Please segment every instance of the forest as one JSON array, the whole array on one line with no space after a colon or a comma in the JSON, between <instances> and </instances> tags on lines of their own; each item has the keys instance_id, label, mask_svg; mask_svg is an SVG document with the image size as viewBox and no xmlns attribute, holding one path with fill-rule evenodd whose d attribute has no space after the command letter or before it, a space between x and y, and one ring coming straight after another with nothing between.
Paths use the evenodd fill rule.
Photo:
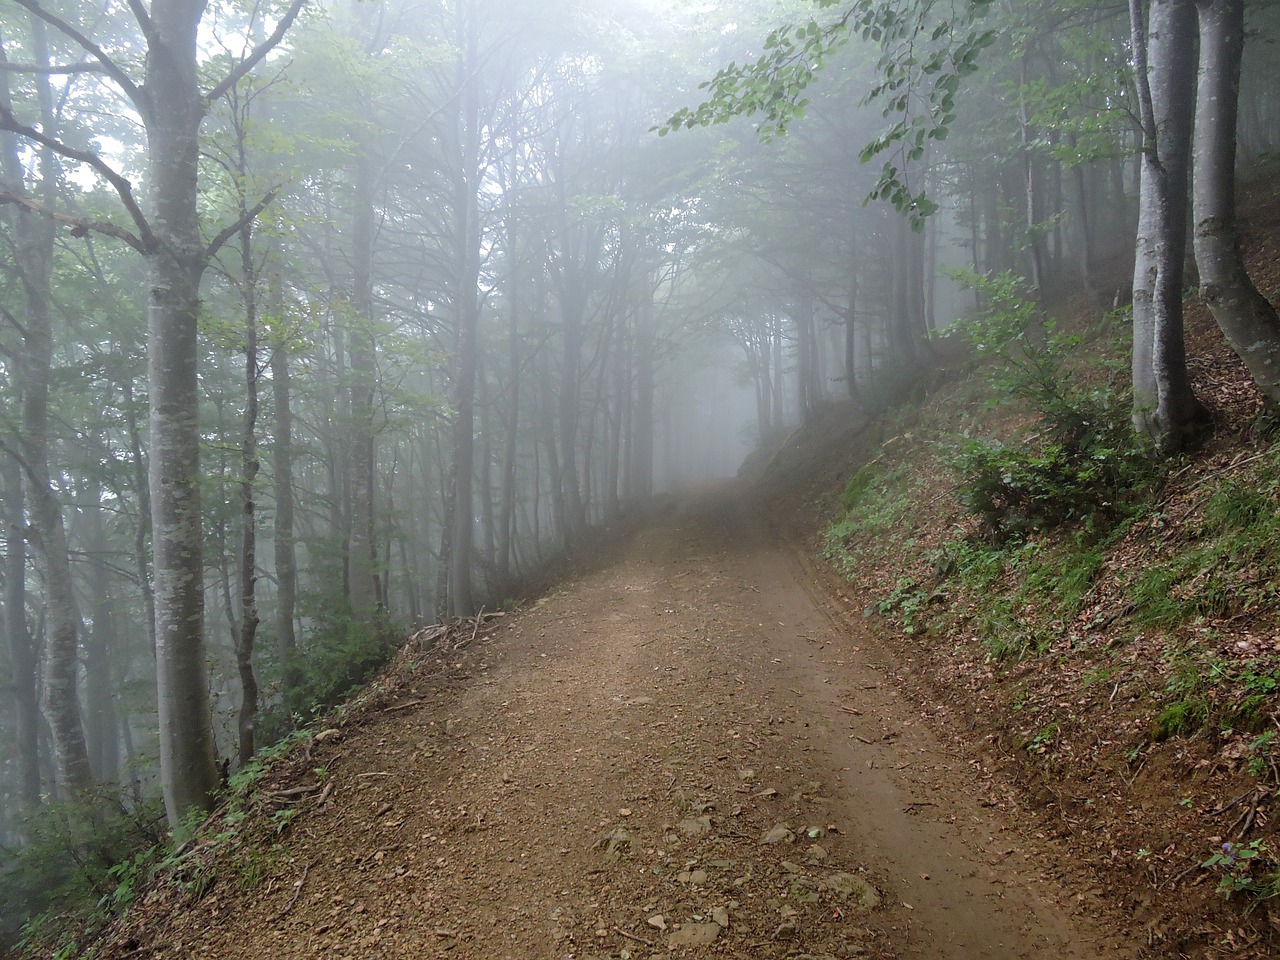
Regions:
<instances>
[{"instance_id":1,"label":"forest","mask_svg":"<svg viewBox=\"0 0 1280 960\"><path fill-rule=\"evenodd\" d=\"M1048 308L1069 303L1132 331L1132 346L1104 358L1124 411L1108 425L1107 449L1166 463L1203 442L1214 422L1192 387L1183 332L1183 294L1197 288L1269 410L1280 397L1280 320L1241 260L1236 188L1273 176L1280 133L1279 13L1267 0L1075 0L1013 4L982 0L3 0L0 6L0 618L0 820L5 940L14 940L47 891L78 882L91 901L141 843L184 839L256 757L331 710L426 624L501 616L567 559L689 485L733 476L746 455L841 407L867 418L914 397L932 368L1018 344L1023 379L1001 385L1052 415L1063 446L1101 464L1092 410L1054 408L1058 359L1076 345L1043 319ZM1029 509L996 480L977 508L1001 537L1014 534ZM1007 482L1011 467L975 452L969 464Z\"/></svg>"}]
</instances>

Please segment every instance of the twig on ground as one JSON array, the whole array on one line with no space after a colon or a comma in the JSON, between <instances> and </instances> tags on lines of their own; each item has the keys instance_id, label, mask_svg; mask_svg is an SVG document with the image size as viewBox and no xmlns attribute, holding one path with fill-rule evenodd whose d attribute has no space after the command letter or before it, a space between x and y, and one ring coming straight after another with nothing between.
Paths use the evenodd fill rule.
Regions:
<instances>
[{"instance_id":1,"label":"twig on ground","mask_svg":"<svg viewBox=\"0 0 1280 960\"><path fill-rule=\"evenodd\" d=\"M635 935L628 933L620 928L615 926L614 931L625 938L634 942L640 943L650 947L654 946L653 942Z\"/></svg>"},{"instance_id":2,"label":"twig on ground","mask_svg":"<svg viewBox=\"0 0 1280 960\"><path fill-rule=\"evenodd\" d=\"M309 861L304 867L302 875L295 887L294 893L289 903L277 916L277 920L281 919L291 911L297 902L312 865Z\"/></svg>"}]
</instances>

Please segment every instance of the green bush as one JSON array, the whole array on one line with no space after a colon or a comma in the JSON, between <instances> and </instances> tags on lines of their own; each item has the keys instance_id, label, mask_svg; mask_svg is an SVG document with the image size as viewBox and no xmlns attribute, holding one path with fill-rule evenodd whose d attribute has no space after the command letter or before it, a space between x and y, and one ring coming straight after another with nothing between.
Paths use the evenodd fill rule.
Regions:
<instances>
[{"instance_id":1,"label":"green bush","mask_svg":"<svg viewBox=\"0 0 1280 960\"><path fill-rule=\"evenodd\" d=\"M1029 532L1070 521L1102 528L1133 512L1157 474L1157 465L1135 438L1129 422L1127 397L1109 387L1086 388L1067 376L1065 363L1079 340L1055 333L1054 323L1042 317L1023 281L1008 273L989 278L961 274L961 281L981 294L988 307L980 316L959 324L960 330L979 353L996 357L995 386L1006 398L1024 402L1040 415L1035 434L1014 444L969 439L951 461L961 476L959 494L967 509L982 519L986 531L997 542L1025 537Z\"/></svg>"},{"instance_id":2,"label":"green bush","mask_svg":"<svg viewBox=\"0 0 1280 960\"><path fill-rule=\"evenodd\" d=\"M263 743L272 743L284 737L292 730L315 719L342 702L355 688L369 681L380 668L386 664L396 649L395 639L401 635L385 617L379 617L368 623L355 622L345 617L339 617L319 625L310 632L294 661L283 666L292 683L284 687L278 700L268 705L259 724Z\"/></svg>"},{"instance_id":3,"label":"green bush","mask_svg":"<svg viewBox=\"0 0 1280 960\"><path fill-rule=\"evenodd\" d=\"M64 916L84 916L96 923L113 915L130 902L138 887L138 875L127 868L147 851L157 848L165 841L163 808L157 799L127 810L101 797L79 802L48 802L23 820L22 829L26 842L22 848L0 851L0 948L12 945L21 938L32 943L60 939Z\"/></svg>"}]
</instances>

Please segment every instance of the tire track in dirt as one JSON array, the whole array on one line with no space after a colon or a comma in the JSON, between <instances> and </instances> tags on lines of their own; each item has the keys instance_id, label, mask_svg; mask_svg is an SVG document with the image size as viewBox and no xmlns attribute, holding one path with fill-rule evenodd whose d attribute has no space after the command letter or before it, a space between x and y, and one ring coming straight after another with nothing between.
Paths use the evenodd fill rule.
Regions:
<instances>
[{"instance_id":1,"label":"tire track in dirt","mask_svg":"<svg viewBox=\"0 0 1280 960\"><path fill-rule=\"evenodd\" d=\"M844 631L837 630L804 585L803 569L750 512L720 501L690 504L630 538L617 561L568 585L466 649L449 655L444 674L410 676L398 702L344 724L314 747L313 760L333 785L324 804L297 824L244 892L229 875L202 899L171 910L140 955L160 958L597 958L735 957L743 959L1134 957L1095 922L1060 905L1067 895L1039 878L1035 849L983 802L991 787L974 765L949 754Z\"/></svg>"}]
</instances>

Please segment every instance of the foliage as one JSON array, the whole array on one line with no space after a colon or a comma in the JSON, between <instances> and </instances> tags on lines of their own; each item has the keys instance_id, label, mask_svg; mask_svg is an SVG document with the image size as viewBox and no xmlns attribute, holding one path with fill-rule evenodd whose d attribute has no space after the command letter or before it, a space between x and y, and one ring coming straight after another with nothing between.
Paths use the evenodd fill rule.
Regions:
<instances>
[{"instance_id":1,"label":"foliage","mask_svg":"<svg viewBox=\"0 0 1280 960\"><path fill-rule=\"evenodd\" d=\"M129 868L144 852L163 843L163 810L157 798L133 808L110 807L103 797L83 802L49 801L22 822L26 842L20 849L3 851L0 874L0 942L12 944L20 932L27 943L63 940L63 920L67 915L88 914L91 926L97 926L130 903L137 888L137 876Z\"/></svg>"},{"instance_id":2,"label":"foliage","mask_svg":"<svg viewBox=\"0 0 1280 960\"><path fill-rule=\"evenodd\" d=\"M845 511L844 516L829 528L825 536L824 556L835 563L847 574L858 566L858 559L850 550L850 541L855 538L895 541L910 508L911 494L917 486L909 481L911 473L907 465L888 469L876 462L864 467L850 479L841 497Z\"/></svg>"},{"instance_id":3,"label":"foliage","mask_svg":"<svg viewBox=\"0 0 1280 960\"><path fill-rule=\"evenodd\" d=\"M1250 614L1273 604L1277 597L1277 580L1280 570L1280 481L1274 471L1280 459L1280 446L1273 446L1258 457L1255 474L1222 480L1202 504L1198 523L1191 519L1185 524L1190 539L1178 552L1133 574L1129 586L1136 623L1147 626L1167 626L1201 619Z\"/></svg>"},{"instance_id":4,"label":"foliage","mask_svg":"<svg viewBox=\"0 0 1280 960\"><path fill-rule=\"evenodd\" d=\"M1166 699L1152 726L1152 739L1159 741L1208 729L1221 737L1240 731L1258 734L1250 745L1249 771L1259 777L1271 772L1273 732L1265 729L1275 715L1276 694L1280 687L1280 672L1274 663L1258 659L1234 661L1191 647L1170 648L1167 655L1168 675L1164 692Z\"/></svg>"},{"instance_id":5,"label":"foliage","mask_svg":"<svg viewBox=\"0 0 1280 960\"><path fill-rule=\"evenodd\" d=\"M310 731L296 731L263 750L227 781L220 798L213 832L199 833L206 825L204 812L194 811L168 835L163 828L165 811L158 796L133 810L106 811L105 807L66 803L48 804L27 821L28 844L5 858L0 874L0 895L4 895L4 942L12 942L20 927L22 949L51 950L54 956L83 956L78 944L93 937L105 923L131 905L145 885L157 875L189 897L201 898L218 880L229 880L242 890L254 887L279 851L279 838L298 814L296 807L267 812L260 808L256 787L274 762L311 737Z\"/></svg>"},{"instance_id":6,"label":"foliage","mask_svg":"<svg viewBox=\"0 0 1280 960\"><path fill-rule=\"evenodd\" d=\"M885 0L816 0L821 9L845 6L838 16L823 23L813 17L800 24L789 23L775 29L764 39L762 55L754 62L730 63L698 88L710 92L698 107L677 109L658 130L661 136L678 129L726 122L733 117L762 115L757 132L764 141L786 133L790 122L803 117L809 101L802 97L831 54L855 36L879 47L878 78L863 102L879 104L885 117L895 117L892 123L862 149L859 159L863 164L883 154L891 153L868 199L888 200L920 230L926 217L937 210L937 204L909 184L908 165L922 160L930 141L946 140L956 116L955 103L961 80L978 69L978 54L995 40L996 33L979 22L991 0L972 0L948 7L936 0L918 0L908 5Z\"/></svg>"},{"instance_id":7,"label":"foliage","mask_svg":"<svg viewBox=\"0 0 1280 960\"><path fill-rule=\"evenodd\" d=\"M283 691L280 699L268 705L260 722L263 738L269 742L285 736L288 731L311 721L343 701L353 690L369 680L389 659L395 649L395 640L403 634L381 610L370 623L351 619L341 598L324 596L312 599L312 607L318 614L294 661L282 666L294 681Z\"/></svg>"},{"instance_id":8,"label":"foliage","mask_svg":"<svg viewBox=\"0 0 1280 960\"><path fill-rule=\"evenodd\" d=\"M983 521L986 531L997 541L1023 538L1031 531L1075 520L1100 530L1137 510L1159 475L1157 464L1131 435L1125 398L1112 389L1083 387L1067 374L1067 363L1079 339L1055 333L1054 324L1043 318L1024 280L1009 273L984 278L971 273L958 276L964 284L980 293L987 307L980 315L957 326L980 355L994 356L999 362L993 385L1006 397L1026 402L1040 417L1035 435L1016 444L968 439L952 461L961 476L960 496L966 507Z\"/></svg>"},{"instance_id":9,"label":"foliage","mask_svg":"<svg viewBox=\"0 0 1280 960\"><path fill-rule=\"evenodd\" d=\"M1280 894L1280 866L1273 857L1265 841L1255 839L1244 843L1225 842L1201 865L1207 869L1216 869L1219 873L1217 891L1226 898L1238 893L1245 893L1253 905Z\"/></svg>"}]
</instances>

